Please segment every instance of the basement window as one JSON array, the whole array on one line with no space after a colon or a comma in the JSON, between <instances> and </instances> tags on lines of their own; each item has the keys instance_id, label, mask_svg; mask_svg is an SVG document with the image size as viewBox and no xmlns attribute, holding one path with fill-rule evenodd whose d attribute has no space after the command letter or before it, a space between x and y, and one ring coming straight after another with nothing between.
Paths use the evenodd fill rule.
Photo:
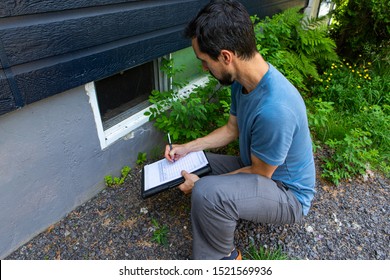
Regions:
<instances>
[{"instance_id":1,"label":"basement window","mask_svg":"<svg viewBox=\"0 0 390 280\"><path fill-rule=\"evenodd\" d=\"M112 76L95 82L95 90L96 92L100 115L103 123L103 129L106 130L110 128L133 115L139 111L149 106L148 97L152 90L156 88L154 76L154 63L152 62L147 63Z\"/></svg>"},{"instance_id":2,"label":"basement window","mask_svg":"<svg viewBox=\"0 0 390 280\"><path fill-rule=\"evenodd\" d=\"M116 141L124 137L133 137L132 131L149 121L149 118L143 114L150 109L151 104L148 100L149 96L153 90L165 91L172 88L172 79L170 79L160 70L162 58L131 68L106 78L86 84L85 89L89 97L97 128L98 136L103 150ZM180 77L174 79L180 82L186 81L190 84L181 90L183 97L191 91L194 86L201 85L205 83L207 79L201 71L201 68L191 48L171 54L165 58L173 58L176 63L188 70L182 72ZM189 59L188 56L194 56Z\"/></svg>"}]
</instances>

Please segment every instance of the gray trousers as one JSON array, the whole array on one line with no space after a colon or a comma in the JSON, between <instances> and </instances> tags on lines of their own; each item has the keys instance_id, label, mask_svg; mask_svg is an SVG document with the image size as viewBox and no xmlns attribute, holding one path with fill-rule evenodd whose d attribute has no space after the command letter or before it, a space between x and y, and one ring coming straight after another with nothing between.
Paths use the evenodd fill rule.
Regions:
<instances>
[{"instance_id":1,"label":"gray trousers","mask_svg":"<svg viewBox=\"0 0 390 280\"><path fill-rule=\"evenodd\" d=\"M191 215L193 235L193 259L220 259L229 254L234 248L234 233L239 219L249 220L258 223L283 224L291 224L302 220L302 206L293 193L271 179L259 175L242 173L231 175L221 175L238 169L244 166L239 157L212 154L208 152L207 156L212 167L213 173L198 180L193 188L191 198Z\"/></svg>"}]
</instances>

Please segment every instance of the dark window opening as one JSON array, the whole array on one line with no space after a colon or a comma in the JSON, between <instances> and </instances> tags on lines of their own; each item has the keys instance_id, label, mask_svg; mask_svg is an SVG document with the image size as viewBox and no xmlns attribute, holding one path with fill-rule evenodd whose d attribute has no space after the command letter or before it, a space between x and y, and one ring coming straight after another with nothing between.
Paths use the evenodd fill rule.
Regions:
<instances>
[{"instance_id":1,"label":"dark window opening","mask_svg":"<svg viewBox=\"0 0 390 280\"><path fill-rule=\"evenodd\" d=\"M155 89L154 63L153 61L130 69L115 75L95 82L95 87L99 108L104 130L105 130L115 125L131 116L150 105L148 98L152 90Z\"/></svg>"}]
</instances>

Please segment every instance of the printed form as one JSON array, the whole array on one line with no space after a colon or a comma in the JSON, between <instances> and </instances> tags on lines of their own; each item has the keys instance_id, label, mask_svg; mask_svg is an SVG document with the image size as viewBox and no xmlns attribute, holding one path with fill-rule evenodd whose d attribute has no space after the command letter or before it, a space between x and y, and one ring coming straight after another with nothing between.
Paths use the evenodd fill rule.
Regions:
<instances>
[{"instance_id":1,"label":"printed form","mask_svg":"<svg viewBox=\"0 0 390 280\"><path fill-rule=\"evenodd\" d=\"M195 171L207 165L208 163L207 159L203 151L193 152L188 154L184 157L180 159L175 162L171 162L164 158L152 164L147 165L144 167L145 173L145 191L155 187L162 185L167 182L172 181L181 177L181 171L184 170L190 173Z\"/></svg>"}]
</instances>

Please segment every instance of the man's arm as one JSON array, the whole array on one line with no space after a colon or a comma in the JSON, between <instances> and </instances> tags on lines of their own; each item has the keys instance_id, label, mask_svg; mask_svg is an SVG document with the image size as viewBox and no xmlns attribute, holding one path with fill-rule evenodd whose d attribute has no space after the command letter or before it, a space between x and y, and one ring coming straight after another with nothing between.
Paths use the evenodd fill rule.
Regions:
<instances>
[{"instance_id":1,"label":"man's arm","mask_svg":"<svg viewBox=\"0 0 390 280\"><path fill-rule=\"evenodd\" d=\"M271 178L273 174L277 167L278 166L272 166L259 159L255 156L251 154L252 165L234 171L227 174L248 173L261 175L266 177ZM179 186L180 190L187 194L191 193L192 189L193 188L195 183L199 178L197 175L188 173L189 172L183 171L182 170L182 176L185 178L185 182Z\"/></svg>"},{"instance_id":2,"label":"man's arm","mask_svg":"<svg viewBox=\"0 0 390 280\"><path fill-rule=\"evenodd\" d=\"M230 114L227 124L215 130L206 136L187 143L182 145L173 145L171 150L167 144L165 152L165 157L170 161L177 160L191 152L199 151L207 149L223 147L235 140L238 136L238 126L236 117Z\"/></svg>"},{"instance_id":3,"label":"man's arm","mask_svg":"<svg viewBox=\"0 0 390 280\"><path fill-rule=\"evenodd\" d=\"M229 173L230 174L245 173L256 174L271 178L274 172L277 168L277 166L273 166L266 163L252 154L251 155L252 166L247 166L234 171Z\"/></svg>"}]
</instances>

